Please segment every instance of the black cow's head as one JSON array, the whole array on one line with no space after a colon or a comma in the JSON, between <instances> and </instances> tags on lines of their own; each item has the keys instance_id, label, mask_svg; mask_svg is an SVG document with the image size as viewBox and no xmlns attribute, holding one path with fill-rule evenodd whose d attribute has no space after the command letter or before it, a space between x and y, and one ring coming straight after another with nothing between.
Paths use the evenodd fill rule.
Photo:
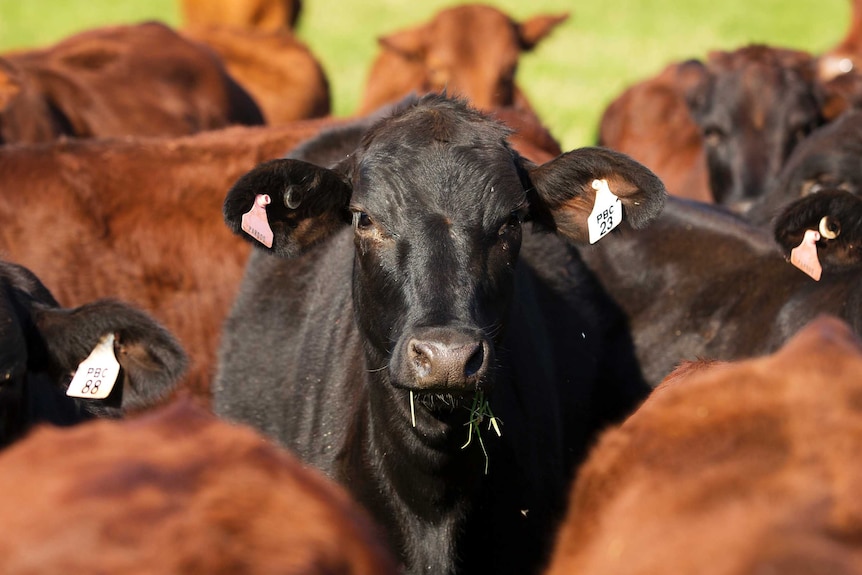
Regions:
<instances>
[{"instance_id":1,"label":"black cow's head","mask_svg":"<svg viewBox=\"0 0 862 575\"><path fill-rule=\"evenodd\" d=\"M62 308L35 275L22 266L0 261L0 446L8 444L26 431L34 423L46 421L56 424L71 424L94 415L116 417L124 411L138 409L154 404L168 394L185 369L186 357L179 345L169 333L146 314L123 303L110 300L100 300L75 308ZM103 399L68 398L65 393L79 364L88 357L106 334L114 334L113 353L119 365L119 377L109 396Z\"/></svg>"},{"instance_id":2,"label":"black cow's head","mask_svg":"<svg viewBox=\"0 0 862 575\"><path fill-rule=\"evenodd\" d=\"M817 232L816 250L819 262L824 272L836 272L854 268L862 262L862 197L839 189L827 189L792 202L782 212L776 220L774 228L774 236L788 258L793 249L800 245L807 231Z\"/></svg>"},{"instance_id":3,"label":"black cow's head","mask_svg":"<svg viewBox=\"0 0 862 575\"><path fill-rule=\"evenodd\" d=\"M821 112L823 96L816 80L814 59L808 53L753 45L731 52L713 52L703 66L700 83L686 95L693 117L701 128L709 169L710 185L716 202L727 205L742 205L759 196L777 175L796 144L824 121Z\"/></svg>"},{"instance_id":4,"label":"black cow's head","mask_svg":"<svg viewBox=\"0 0 862 575\"><path fill-rule=\"evenodd\" d=\"M834 121L819 128L799 144L788 159L776 182L752 208L747 217L756 223L761 224L768 222L791 202L826 189L839 189L858 195L862 194L862 143L862 110L849 110Z\"/></svg>"},{"instance_id":5,"label":"black cow's head","mask_svg":"<svg viewBox=\"0 0 862 575\"><path fill-rule=\"evenodd\" d=\"M241 178L229 192L224 205L225 222L236 232L253 241L241 231L241 220L262 193L272 197L265 213L274 235L271 251L283 257L295 257L344 226L352 226L355 247L353 293L357 320L367 344L371 365L385 366L394 386L431 394L462 394L490 382L495 364L495 347L506 325L525 221L579 242L587 240L587 220L595 199L594 179L605 179L623 204L627 223L638 228L660 211L666 191L656 175L622 154L597 147L568 152L543 165L533 165L514 152L507 143L508 129L460 101L430 94L379 121L366 132L359 145L345 160L330 169L293 159L268 161Z\"/></svg>"}]
</instances>

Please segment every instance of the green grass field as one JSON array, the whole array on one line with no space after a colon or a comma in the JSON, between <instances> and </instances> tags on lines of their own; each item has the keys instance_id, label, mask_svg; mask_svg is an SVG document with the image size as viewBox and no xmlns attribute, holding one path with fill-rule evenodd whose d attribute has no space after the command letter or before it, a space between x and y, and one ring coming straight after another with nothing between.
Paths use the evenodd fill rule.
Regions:
<instances>
[{"instance_id":1,"label":"green grass field","mask_svg":"<svg viewBox=\"0 0 862 575\"><path fill-rule=\"evenodd\" d=\"M844 35L849 19L849 0L627 0L577 2L558 0L495 0L490 2L520 20L535 14L569 12L571 17L533 52L524 56L517 78L548 127L567 149L593 143L600 112L626 85L656 72L672 60L703 56L711 49L731 49L755 42L819 52L833 45ZM297 35L319 56L331 81L335 114L348 115L355 109L379 36L427 20L439 9L456 3L449 0L362 0L306 0ZM0 50L45 45L84 28L155 18L177 26L181 21L177 0L0 0Z\"/></svg>"}]
</instances>

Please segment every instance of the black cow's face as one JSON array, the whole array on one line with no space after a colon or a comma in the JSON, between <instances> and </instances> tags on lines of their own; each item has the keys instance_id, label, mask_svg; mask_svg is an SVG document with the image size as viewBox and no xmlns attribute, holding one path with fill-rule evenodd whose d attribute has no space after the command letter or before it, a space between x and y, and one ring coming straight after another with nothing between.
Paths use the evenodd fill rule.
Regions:
<instances>
[{"instance_id":1,"label":"black cow's face","mask_svg":"<svg viewBox=\"0 0 862 575\"><path fill-rule=\"evenodd\" d=\"M823 122L818 91L814 82L813 59L801 53L758 46L751 46L734 52L713 54L706 68L703 80L690 98L693 115L702 130L712 192L717 202L726 205L743 205L762 194L775 179L794 147Z\"/></svg>"},{"instance_id":2,"label":"black cow's face","mask_svg":"<svg viewBox=\"0 0 862 575\"><path fill-rule=\"evenodd\" d=\"M356 247L356 272L354 300L361 327L380 361L389 361L392 383L412 389L433 392L462 392L484 382L493 364L495 340L502 334L513 288L513 275L520 247L522 222L528 217L529 204L513 151L504 143L507 133L502 126L491 123L472 125L456 116L445 123L426 113L385 124L357 155L350 206Z\"/></svg>"},{"instance_id":3,"label":"black cow's face","mask_svg":"<svg viewBox=\"0 0 862 575\"><path fill-rule=\"evenodd\" d=\"M508 130L460 101L430 94L381 120L365 134L358 149L332 170L297 160L276 160L263 164L236 182L223 205L227 224L241 234L243 217L263 194L271 197L265 215L273 234L271 251L291 258L345 224L352 225L355 247L353 298L356 320L365 341L370 371L387 374L391 385L428 395L464 395L493 382L496 342L505 329L513 291L523 223L528 221L579 242L587 239L587 219L595 201L594 181L604 179L621 201L629 223L637 227L661 210L665 193L661 182L648 170L622 154L597 148L572 151L538 167L523 160L506 143Z\"/></svg>"}]
</instances>

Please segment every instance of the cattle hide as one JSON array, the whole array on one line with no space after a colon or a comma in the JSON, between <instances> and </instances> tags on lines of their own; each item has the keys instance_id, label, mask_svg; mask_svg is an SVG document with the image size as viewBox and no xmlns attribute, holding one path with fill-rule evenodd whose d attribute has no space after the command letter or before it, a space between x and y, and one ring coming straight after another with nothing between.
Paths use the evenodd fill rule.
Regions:
<instances>
[{"instance_id":1,"label":"cattle hide","mask_svg":"<svg viewBox=\"0 0 862 575\"><path fill-rule=\"evenodd\" d=\"M395 575L394 561L387 555L376 527L342 489L246 428L230 425L189 404L180 403L141 417L119 422L92 422L70 430L41 429L0 456L0 506L6 531L0 543L0 571L8 575L67 573L177 574L181 573L315 575Z\"/></svg>"},{"instance_id":2,"label":"cattle hide","mask_svg":"<svg viewBox=\"0 0 862 575\"><path fill-rule=\"evenodd\" d=\"M225 199L224 212L229 227L255 245L237 300L224 329L213 405L220 416L254 425L347 487L383 526L407 573L536 573L543 561L573 470L598 430L631 410L647 392L630 354L628 335L617 314L582 265L571 241L587 241L586 221L602 179L620 197L628 226L643 227L660 209L666 192L653 173L619 153L596 148L576 149L539 166L523 159L507 144L508 129L460 101L433 94L405 104L367 130L348 127L299 147L289 158L264 163L239 180ZM256 212L273 235L270 249L240 229ZM477 426L469 426L474 401Z\"/></svg>"},{"instance_id":3,"label":"cattle hide","mask_svg":"<svg viewBox=\"0 0 862 575\"><path fill-rule=\"evenodd\" d=\"M100 28L82 32L50 47L5 54L0 60L0 143L29 143L49 141L63 135L84 138L134 135L147 136L178 136L235 124L257 125L264 123L260 111L250 96L226 71L218 57L210 49L185 39L162 23L150 22L137 25Z\"/></svg>"},{"instance_id":4,"label":"cattle hide","mask_svg":"<svg viewBox=\"0 0 862 575\"><path fill-rule=\"evenodd\" d=\"M709 575L745 575L765 573L850 575L862 571L859 537L862 521L858 492L862 477L858 454L862 448L862 345L847 326L833 317L816 319L772 356L728 364L698 365L673 374L624 424L604 434L580 471L547 575L586 573L593 575L656 575L670 572Z\"/></svg>"}]
</instances>

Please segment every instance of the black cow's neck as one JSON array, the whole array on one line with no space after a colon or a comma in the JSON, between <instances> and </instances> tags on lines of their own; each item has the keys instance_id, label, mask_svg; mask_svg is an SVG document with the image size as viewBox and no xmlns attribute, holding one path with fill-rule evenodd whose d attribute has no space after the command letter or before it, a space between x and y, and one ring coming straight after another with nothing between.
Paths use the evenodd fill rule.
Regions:
<instances>
[{"instance_id":1,"label":"black cow's neck","mask_svg":"<svg viewBox=\"0 0 862 575\"><path fill-rule=\"evenodd\" d=\"M341 470L353 469L341 480L366 506L388 533L393 548L399 551L407 573L455 573L458 541L470 511L469 505L484 476L483 458L480 449L461 449L466 439L467 410L464 414L451 413L448 421L443 421L429 413L424 405L415 404L416 428L410 416L409 392L393 388L384 372L369 375L367 408L359 415L344 451L352 460L342 462Z\"/></svg>"}]
</instances>

